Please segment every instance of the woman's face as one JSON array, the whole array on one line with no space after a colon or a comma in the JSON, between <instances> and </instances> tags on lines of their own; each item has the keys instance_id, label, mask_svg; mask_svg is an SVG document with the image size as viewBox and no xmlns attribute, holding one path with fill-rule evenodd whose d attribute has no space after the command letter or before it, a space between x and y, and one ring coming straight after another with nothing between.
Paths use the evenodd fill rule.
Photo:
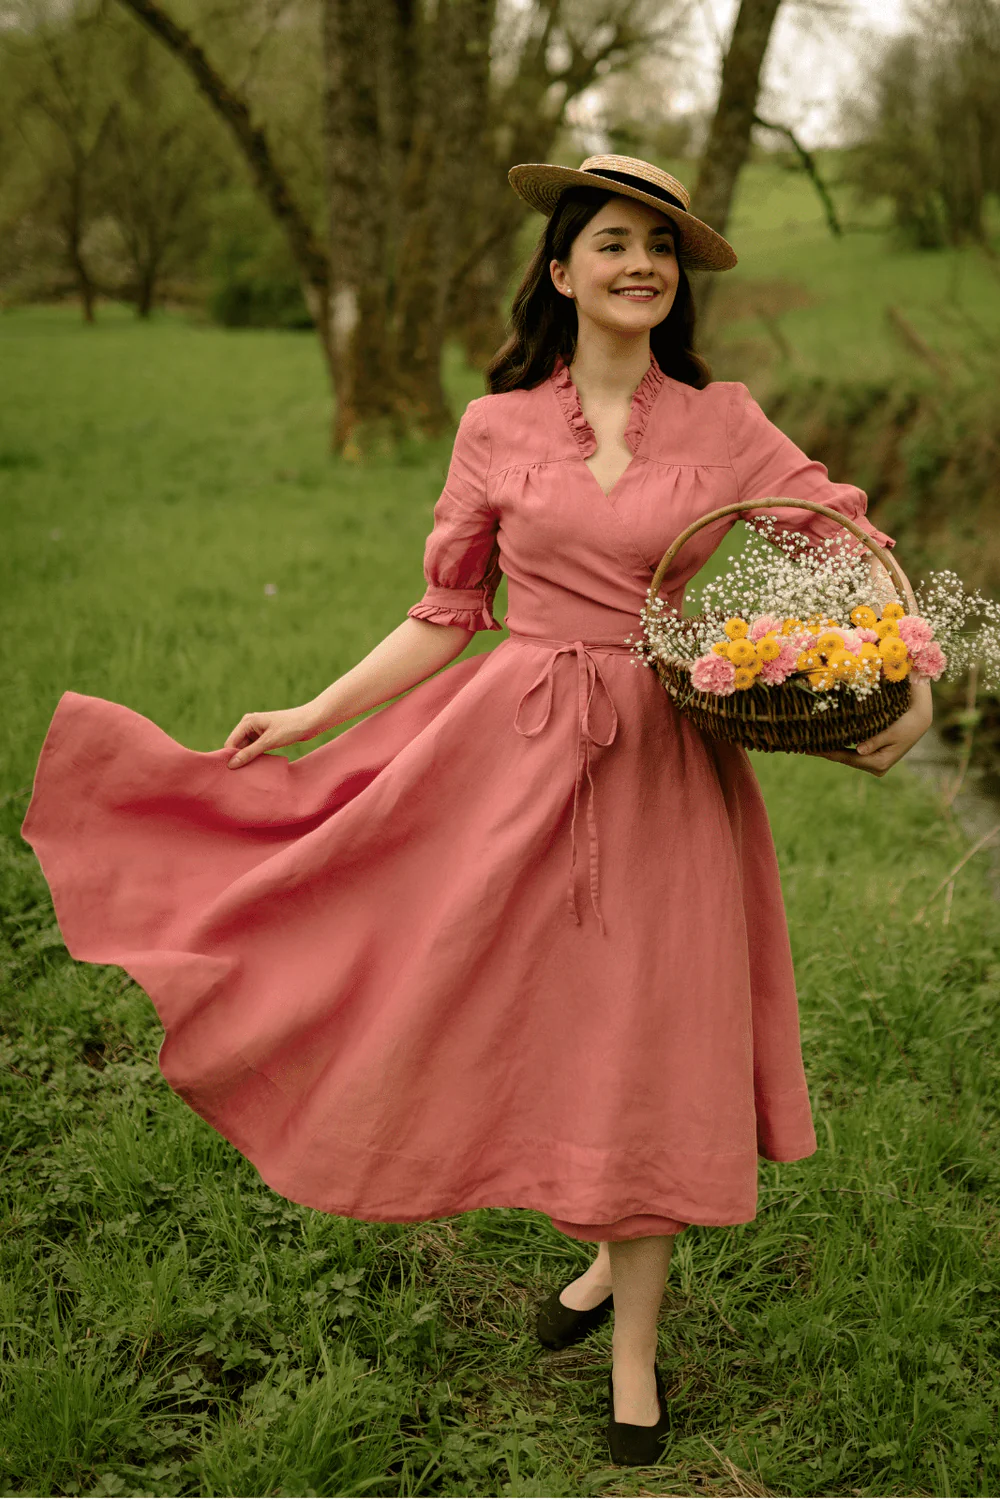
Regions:
<instances>
[{"instance_id":1,"label":"woman's face","mask_svg":"<svg viewBox=\"0 0 1000 1500\"><path fill-rule=\"evenodd\" d=\"M677 292L679 269L675 252L673 224L662 212L633 199L617 195L609 199L575 238L566 261L551 260L549 272L558 291L576 302L581 330L588 321L607 331L623 335L644 334L667 317Z\"/></svg>"}]
</instances>

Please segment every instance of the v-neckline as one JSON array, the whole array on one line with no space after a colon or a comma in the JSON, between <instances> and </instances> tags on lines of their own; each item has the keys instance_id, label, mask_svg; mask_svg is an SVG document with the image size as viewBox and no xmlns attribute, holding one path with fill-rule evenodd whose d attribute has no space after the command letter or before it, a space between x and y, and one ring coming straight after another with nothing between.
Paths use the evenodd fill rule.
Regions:
<instances>
[{"instance_id":1,"label":"v-neckline","mask_svg":"<svg viewBox=\"0 0 1000 1500\"><path fill-rule=\"evenodd\" d=\"M565 360L559 356L550 379L555 393L578 446L584 466L590 478L605 499L609 500L634 467L639 446L657 396L666 378L651 352L649 366L632 396L629 417L623 433L624 440L633 457L609 489L605 490L586 460L594 454L598 445L595 432L583 412L578 390Z\"/></svg>"}]
</instances>

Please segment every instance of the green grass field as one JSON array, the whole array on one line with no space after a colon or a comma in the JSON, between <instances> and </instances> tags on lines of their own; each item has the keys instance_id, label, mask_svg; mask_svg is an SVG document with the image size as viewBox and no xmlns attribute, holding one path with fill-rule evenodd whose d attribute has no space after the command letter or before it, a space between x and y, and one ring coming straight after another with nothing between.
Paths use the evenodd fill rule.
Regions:
<instances>
[{"instance_id":1,"label":"green grass field","mask_svg":"<svg viewBox=\"0 0 1000 1500\"><path fill-rule=\"evenodd\" d=\"M421 551L451 447L445 441L360 470L325 457L326 394L310 336L197 330L172 317L145 328L112 311L87 330L66 310L30 310L0 318L3 657L0 812L3 1205L0 1244L0 1492L10 1495L943 1495L992 1495L1000 1488L997 1298L1000 1293L997 995L1000 990L1000 915L975 858L934 896L969 846L928 788L901 766L881 781L817 759L756 756L778 846L801 997L804 1050L821 1148L809 1162L761 1168L761 1213L749 1226L691 1230L679 1239L662 1315L661 1354L676 1425L665 1465L640 1472L611 1469L602 1432L610 1330L558 1355L539 1350L531 1332L534 1302L584 1267L588 1255L530 1210L490 1209L416 1226L360 1224L297 1207L264 1188L252 1167L172 1094L155 1065L161 1030L148 999L116 969L72 964L61 947L43 879L18 833L39 748L58 695L68 687L128 704L195 749L216 748L245 709L298 704L345 670L397 624L423 590ZM478 393L477 377L451 369L457 398Z\"/></svg>"},{"instance_id":2,"label":"green grass field","mask_svg":"<svg viewBox=\"0 0 1000 1500\"><path fill-rule=\"evenodd\" d=\"M972 247L926 252L899 247L884 230L890 219L888 204L860 205L844 180L841 154L828 151L817 156L846 233L836 239L829 230L818 195L805 175L774 160L755 159L742 174L727 233L739 256L739 266L720 277L719 312L724 322L715 356L718 376L728 379L727 364L752 372L759 366L839 377L879 379L907 373L914 365L925 375L929 368L900 337L886 317L887 308L897 308L931 351L960 378L980 370L985 359L995 363L1000 323L1000 214L992 213L993 254ZM761 316L774 320L788 347L787 359L780 351ZM694 171L689 164L674 165L681 180L693 185Z\"/></svg>"}]
</instances>

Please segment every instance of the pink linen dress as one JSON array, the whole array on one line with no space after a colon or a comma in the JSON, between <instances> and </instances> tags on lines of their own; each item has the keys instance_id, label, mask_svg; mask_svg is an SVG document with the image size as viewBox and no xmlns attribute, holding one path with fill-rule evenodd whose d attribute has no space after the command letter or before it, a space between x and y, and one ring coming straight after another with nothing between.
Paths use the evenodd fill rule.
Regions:
<instances>
[{"instance_id":1,"label":"pink linen dress","mask_svg":"<svg viewBox=\"0 0 1000 1500\"><path fill-rule=\"evenodd\" d=\"M667 545L687 523L722 503L771 495L819 499L892 546L865 518L864 492L832 481L766 418L743 384L716 382L699 391L666 376L653 360L634 396L625 437L634 459L607 496L584 462L597 446L565 364L535 388L475 399L464 413L423 559L427 588L410 617L499 631L491 606L502 572L508 576L510 636L489 653L457 661L298 761L264 755L234 773L228 751L192 752L128 707L67 691L59 701L41 753L23 832L48 878L65 944L77 960L122 966L149 995L165 1028L158 1063L171 1088L251 1161L272 1190L321 1211L377 1222L422 1221L492 1205L542 1210L562 1232L580 1239L619 1239L754 1219L758 1160L797 1161L817 1148L800 1048L796 992L775 852L760 789L745 751L704 737L674 708L652 670L629 653L650 579ZM700 531L680 553L661 591L673 603L734 522L727 517ZM817 539L839 528L805 510L768 513Z\"/></svg>"}]
</instances>

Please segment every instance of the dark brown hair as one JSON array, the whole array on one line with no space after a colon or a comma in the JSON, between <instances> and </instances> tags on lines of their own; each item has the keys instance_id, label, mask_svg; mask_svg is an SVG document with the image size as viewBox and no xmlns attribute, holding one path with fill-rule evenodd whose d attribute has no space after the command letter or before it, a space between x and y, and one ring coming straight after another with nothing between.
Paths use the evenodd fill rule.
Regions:
<instances>
[{"instance_id":1,"label":"dark brown hair","mask_svg":"<svg viewBox=\"0 0 1000 1500\"><path fill-rule=\"evenodd\" d=\"M551 260L567 261L574 239L615 193L583 186L564 191L541 236L511 305L511 334L487 366L485 373L488 394L535 386L552 374L558 355L569 365L576 350L577 316L574 304L555 289L549 269ZM694 351L695 307L690 284L678 257L680 274L674 302L666 318L650 330L650 348L664 374L700 390L712 381L708 364Z\"/></svg>"}]
</instances>

